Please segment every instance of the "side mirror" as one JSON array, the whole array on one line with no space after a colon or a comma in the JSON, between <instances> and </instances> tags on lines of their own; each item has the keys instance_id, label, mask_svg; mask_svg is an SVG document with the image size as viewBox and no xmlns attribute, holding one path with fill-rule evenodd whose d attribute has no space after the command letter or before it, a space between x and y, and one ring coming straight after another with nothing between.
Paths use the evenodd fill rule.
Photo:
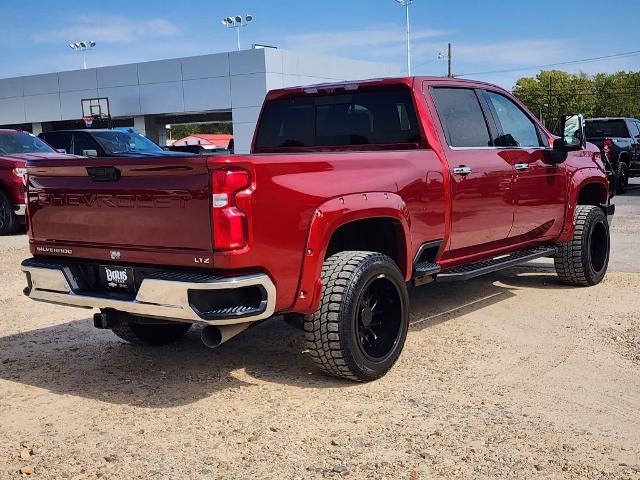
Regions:
<instances>
[{"instance_id":1,"label":"side mirror","mask_svg":"<svg viewBox=\"0 0 640 480\"><path fill-rule=\"evenodd\" d=\"M581 150L586 148L586 140L584 128L584 118L582 114L573 114L571 115L563 115L561 118L561 126L560 131L563 135L559 138L554 140L553 145L554 150L566 152Z\"/></svg>"},{"instance_id":2,"label":"side mirror","mask_svg":"<svg viewBox=\"0 0 640 480\"><path fill-rule=\"evenodd\" d=\"M58 148L60 149L56 149L57 152L63 154L67 154L67 150L63 148Z\"/></svg>"},{"instance_id":3,"label":"side mirror","mask_svg":"<svg viewBox=\"0 0 640 480\"><path fill-rule=\"evenodd\" d=\"M88 149L86 150L82 150L82 156L89 157L97 157L98 155L98 154L97 150L93 149Z\"/></svg>"}]
</instances>

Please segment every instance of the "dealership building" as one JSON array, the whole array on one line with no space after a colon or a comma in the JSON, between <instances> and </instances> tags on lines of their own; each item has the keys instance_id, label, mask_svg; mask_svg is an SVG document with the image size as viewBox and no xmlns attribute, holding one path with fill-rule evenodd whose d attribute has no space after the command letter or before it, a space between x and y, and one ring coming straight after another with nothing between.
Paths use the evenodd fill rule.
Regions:
<instances>
[{"instance_id":1,"label":"dealership building","mask_svg":"<svg viewBox=\"0 0 640 480\"><path fill-rule=\"evenodd\" d=\"M350 80L396 76L400 74L398 67L386 64L351 60L337 57L271 48L253 48L248 50L52 73L0 79L0 127L25 129L37 134L45 131L84 127L81 99L107 97L114 126L131 126L160 144L166 144L166 124L232 122L236 153L248 152L262 102L268 90L290 86Z\"/></svg>"}]
</instances>

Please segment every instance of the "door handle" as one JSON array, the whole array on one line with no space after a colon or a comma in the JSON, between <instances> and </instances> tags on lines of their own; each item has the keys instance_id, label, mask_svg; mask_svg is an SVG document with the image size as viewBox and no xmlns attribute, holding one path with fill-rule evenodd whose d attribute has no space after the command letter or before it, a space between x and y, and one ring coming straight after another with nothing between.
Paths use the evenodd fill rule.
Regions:
<instances>
[{"instance_id":1,"label":"door handle","mask_svg":"<svg viewBox=\"0 0 640 480\"><path fill-rule=\"evenodd\" d=\"M519 163L514 166L517 171L523 171L528 170L529 166L529 164L525 163Z\"/></svg>"},{"instance_id":2,"label":"door handle","mask_svg":"<svg viewBox=\"0 0 640 480\"><path fill-rule=\"evenodd\" d=\"M461 166L453 168L453 173L457 175L467 175L471 173L472 171L473 170L469 167L465 166Z\"/></svg>"}]
</instances>

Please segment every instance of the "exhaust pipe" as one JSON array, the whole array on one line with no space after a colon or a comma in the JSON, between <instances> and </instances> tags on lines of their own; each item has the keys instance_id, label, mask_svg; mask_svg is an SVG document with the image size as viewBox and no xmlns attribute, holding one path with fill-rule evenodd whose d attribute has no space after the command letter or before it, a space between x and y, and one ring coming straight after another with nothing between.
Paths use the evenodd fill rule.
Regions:
<instances>
[{"instance_id":1,"label":"exhaust pipe","mask_svg":"<svg viewBox=\"0 0 640 480\"><path fill-rule=\"evenodd\" d=\"M215 348L219 346L223 343L241 333L249 327L253 322L244 322L246 323L241 323L229 325L223 325L219 326L209 325L203 327L201 334L201 338L206 347Z\"/></svg>"}]
</instances>

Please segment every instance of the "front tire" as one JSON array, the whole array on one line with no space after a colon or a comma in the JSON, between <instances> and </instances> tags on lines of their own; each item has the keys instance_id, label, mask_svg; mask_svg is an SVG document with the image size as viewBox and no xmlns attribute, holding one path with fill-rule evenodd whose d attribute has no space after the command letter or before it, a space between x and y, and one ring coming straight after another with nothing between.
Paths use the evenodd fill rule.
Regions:
<instances>
[{"instance_id":1,"label":"front tire","mask_svg":"<svg viewBox=\"0 0 640 480\"><path fill-rule=\"evenodd\" d=\"M399 357L406 339L409 321L409 299L404 277L395 263L387 256L377 252L345 251L331 256L325 261L322 271L323 292L319 309L312 315L306 316L304 324L306 345L314 362L326 373L354 381L370 381L381 377L389 371Z\"/></svg>"},{"instance_id":2,"label":"front tire","mask_svg":"<svg viewBox=\"0 0 640 480\"><path fill-rule=\"evenodd\" d=\"M559 250L554 259L557 274L564 283L579 286L591 286L600 283L604 277L608 267L610 247L609 227L606 216L600 207L586 205L577 205L575 213L575 220L576 226L573 238L570 242L560 245Z\"/></svg>"},{"instance_id":3,"label":"front tire","mask_svg":"<svg viewBox=\"0 0 640 480\"><path fill-rule=\"evenodd\" d=\"M6 193L0 190L0 236L12 234L18 230L20 223L18 218L13 209L12 203Z\"/></svg>"},{"instance_id":4,"label":"front tire","mask_svg":"<svg viewBox=\"0 0 640 480\"><path fill-rule=\"evenodd\" d=\"M130 315L128 319L120 322L120 324L112 328L114 334L128 343L135 345L161 346L170 344L182 338L191 329L191 324L178 322L162 324L156 324L136 322L136 316Z\"/></svg>"}]
</instances>

